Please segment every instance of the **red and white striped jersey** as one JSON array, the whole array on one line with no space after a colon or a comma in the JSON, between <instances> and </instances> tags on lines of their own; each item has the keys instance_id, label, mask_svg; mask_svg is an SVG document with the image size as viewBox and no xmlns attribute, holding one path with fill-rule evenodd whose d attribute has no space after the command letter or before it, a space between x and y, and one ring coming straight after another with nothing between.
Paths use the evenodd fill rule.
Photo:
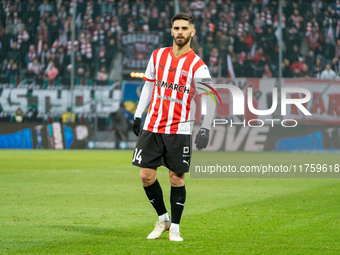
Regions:
<instances>
[{"instance_id":1,"label":"red and white striped jersey","mask_svg":"<svg viewBox=\"0 0 340 255\"><path fill-rule=\"evenodd\" d=\"M191 125L193 124L196 106L194 101L195 91L194 78L211 78L208 68L202 60L196 55L192 49L188 53L176 58L172 52L173 46L166 48L161 48L153 52L149 61L144 78L146 81L154 83L149 110L145 121L143 129L154 133L173 134L191 134Z\"/></svg>"}]
</instances>

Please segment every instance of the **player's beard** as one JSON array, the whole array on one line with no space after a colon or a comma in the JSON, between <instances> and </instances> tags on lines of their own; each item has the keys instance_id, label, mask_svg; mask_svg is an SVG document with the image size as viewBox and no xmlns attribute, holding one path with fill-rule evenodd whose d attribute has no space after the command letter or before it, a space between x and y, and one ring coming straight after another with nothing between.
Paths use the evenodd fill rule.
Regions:
<instances>
[{"instance_id":1,"label":"player's beard","mask_svg":"<svg viewBox=\"0 0 340 255\"><path fill-rule=\"evenodd\" d=\"M176 39L179 37L174 38L175 43L180 49L190 42L191 37L189 34L189 36L185 38L184 36L179 36L183 38L184 39L178 40L180 39Z\"/></svg>"}]
</instances>

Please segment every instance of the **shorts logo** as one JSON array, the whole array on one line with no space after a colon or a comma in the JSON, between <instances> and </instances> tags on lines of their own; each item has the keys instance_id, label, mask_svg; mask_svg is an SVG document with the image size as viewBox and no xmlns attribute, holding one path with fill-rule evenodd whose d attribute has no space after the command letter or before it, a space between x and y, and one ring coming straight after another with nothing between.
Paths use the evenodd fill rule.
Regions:
<instances>
[{"instance_id":1,"label":"shorts logo","mask_svg":"<svg viewBox=\"0 0 340 255\"><path fill-rule=\"evenodd\" d=\"M184 153L189 153L190 149L189 151L189 147L183 147L183 153L186 154Z\"/></svg>"},{"instance_id":2,"label":"shorts logo","mask_svg":"<svg viewBox=\"0 0 340 255\"><path fill-rule=\"evenodd\" d=\"M189 167L189 159L188 161L184 160L183 159L183 163L186 163Z\"/></svg>"}]
</instances>

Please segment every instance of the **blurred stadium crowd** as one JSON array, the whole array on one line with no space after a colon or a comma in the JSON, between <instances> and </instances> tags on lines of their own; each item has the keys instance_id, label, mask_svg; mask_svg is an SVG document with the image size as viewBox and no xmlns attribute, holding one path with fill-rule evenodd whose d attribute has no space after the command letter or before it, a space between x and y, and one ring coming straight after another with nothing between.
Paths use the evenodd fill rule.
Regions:
<instances>
[{"instance_id":1,"label":"blurred stadium crowd","mask_svg":"<svg viewBox=\"0 0 340 255\"><path fill-rule=\"evenodd\" d=\"M21 77L31 78L39 82L58 79L64 84L69 84L72 67L70 58L72 47L71 35L73 27L72 14L76 11L75 31L76 35L75 48L76 55L75 72L78 78L90 78L101 81L108 80L113 60L119 51L119 37L121 32L147 31L163 31L163 46L169 46L173 43L170 33L171 24L170 20L176 10L192 14L195 18L197 34L192 40L192 48L208 65L214 77L223 76L269 78L278 76L278 23L278 1L260 0L237 1L233 0L196 0L192 1L138 0L104 0L92 1L77 0L69 1L57 0L53 1L17 0L13 1L1 0L0 9L0 33L1 43L0 64L2 78ZM283 16L281 21L283 38L283 61L282 65L283 77L306 77L329 78L339 74L340 68L340 0L313 1L283 0Z\"/></svg>"}]
</instances>

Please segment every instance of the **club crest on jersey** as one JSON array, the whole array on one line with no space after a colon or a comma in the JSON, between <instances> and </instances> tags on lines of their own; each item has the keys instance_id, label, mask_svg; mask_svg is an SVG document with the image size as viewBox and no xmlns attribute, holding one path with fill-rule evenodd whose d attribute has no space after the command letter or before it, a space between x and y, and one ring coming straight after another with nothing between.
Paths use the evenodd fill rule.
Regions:
<instances>
[{"instance_id":1,"label":"club crest on jersey","mask_svg":"<svg viewBox=\"0 0 340 255\"><path fill-rule=\"evenodd\" d=\"M156 85L157 86L163 88L170 89L184 93L187 93L188 94L190 90L186 86L175 84L172 83L172 81L169 85L167 81L165 81L157 80Z\"/></svg>"},{"instance_id":2,"label":"club crest on jersey","mask_svg":"<svg viewBox=\"0 0 340 255\"><path fill-rule=\"evenodd\" d=\"M181 71L181 79L183 75L184 76L187 77L188 75L188 71L182 70Z\"/></svg>"}]
</instances>

